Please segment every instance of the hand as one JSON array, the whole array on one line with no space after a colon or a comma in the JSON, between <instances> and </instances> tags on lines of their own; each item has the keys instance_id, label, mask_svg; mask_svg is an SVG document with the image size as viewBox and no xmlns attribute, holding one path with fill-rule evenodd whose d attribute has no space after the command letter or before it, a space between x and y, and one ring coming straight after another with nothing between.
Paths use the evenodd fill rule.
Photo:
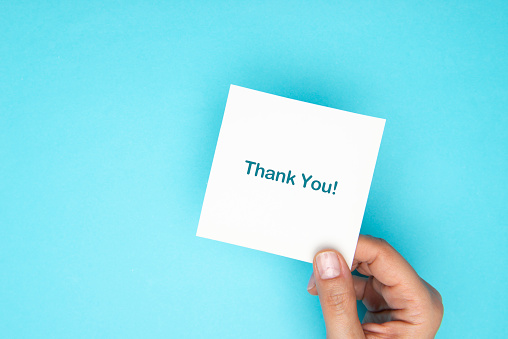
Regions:
<instances>
[{"instance_id":1,"label":"hand","mask_svg":"<svg viewBox=\"0 0 508 339\"><path fill-rule=\"evenodd\" d=\"M360 235L352 268L369 278L353 276L340 253L333 250L324 250L316 254L313 264L313 273L309 281L308 290L311 295L319 295L328 338L433 338L439 328L443 314L442 300L439 292L421 278L404 258L383 239ZM361 324L357 314L356 300L362 300L368 310Z\"/></svg>"}]
</instances>

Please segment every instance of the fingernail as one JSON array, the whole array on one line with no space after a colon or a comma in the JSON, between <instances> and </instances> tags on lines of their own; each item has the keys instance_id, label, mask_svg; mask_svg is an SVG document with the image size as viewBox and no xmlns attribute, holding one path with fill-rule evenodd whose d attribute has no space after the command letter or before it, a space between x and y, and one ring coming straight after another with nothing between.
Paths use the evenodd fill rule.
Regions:
<instances>
[{"instance_id":1,"label":"fingernail","mask_svg":"<svg viewBox=\"0 0 508 339\"><path fill-rule=\"evenodd\" d=\"M308 291L315 287L316 283L315 285L315 279L314 274L313 272L309 280L307 288Z\"/></svg>"},{"instance_id":2,"label":"fingernail","mask_svg":"<svg viewBox=\"0 0 508 339\"><path fill-rule=\"evenodd\" d=\"M321 279L330 279L338 277L340 273L340 264L337 256L335 252L327 251L329 252L323 252L317 255L316 260L317 266Z\"/></svg>"}]
</instances>

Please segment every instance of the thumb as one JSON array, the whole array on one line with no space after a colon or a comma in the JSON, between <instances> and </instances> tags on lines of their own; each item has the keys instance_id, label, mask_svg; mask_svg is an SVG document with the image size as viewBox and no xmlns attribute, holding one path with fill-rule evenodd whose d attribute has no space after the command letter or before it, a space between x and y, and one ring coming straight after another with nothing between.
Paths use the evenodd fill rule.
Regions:
<instances>
[{"instance_id":1,"label":"thumb","mask_svg":"<svg viewBox=\"0 0 508 339\"><path fill-rule=\"evenodd\" d=\"M314 268L314 278L321 305L327 333L327 338L364 338L364 333L357 314L356 299L352 276L348 266L340 253L333 250L324 250L316 254L313 264Z\"/></svg>"}]
</instances>

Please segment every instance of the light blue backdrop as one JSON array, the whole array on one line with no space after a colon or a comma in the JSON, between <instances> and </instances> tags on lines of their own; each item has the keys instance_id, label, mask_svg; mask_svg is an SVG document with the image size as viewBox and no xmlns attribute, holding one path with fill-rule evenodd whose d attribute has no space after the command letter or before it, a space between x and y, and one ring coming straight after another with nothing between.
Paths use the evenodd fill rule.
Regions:
<instances>
[{"instance_id":1,"label":"light blue backdrop","mask_svg":"<svg viewBox=\"0 0 508 339\"><path fill-rule=\"evenodd\" d=\"M305 292L312 265L286 258L194 237L230 83L300 100L387 119L385 131L361 232L386 238L412 263L418 272L442 293L446 310L439 338L499 337L506 329L507 279L508 67L508 9L506 1L255 1L185 1L150 4L146 1L2 1L0 5L0 338L151 338L323 338L325 333L318 300Z\"/></svg>"}]
</instances>

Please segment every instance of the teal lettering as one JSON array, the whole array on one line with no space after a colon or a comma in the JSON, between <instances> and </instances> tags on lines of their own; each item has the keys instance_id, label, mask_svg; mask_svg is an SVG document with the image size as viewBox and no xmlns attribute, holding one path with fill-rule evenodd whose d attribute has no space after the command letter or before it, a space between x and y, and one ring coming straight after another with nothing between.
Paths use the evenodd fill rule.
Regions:
<instances>
[{"instance_id":1,"label":"teal lettering","mask_svg":"<svg viewBox=\"0 0 508 339\"><path fill-rule=\"evenodd\" d=\"M295 185L294 180L294 179L296 175L291 176L291 171L290 169L287 176L287 180L286 182L288 185L291 180L292 185Z\"/></svg>"},{"instance_id":2,"label":"teal lettering","mask_svg":"<svg viewBox=\"0 0 508 339\"><path fill-rule=\"evenodd\" d=\"M304 173L302 173L302 176L304 181L303 188L305 188L308 182L312 177L312 175L311 175L307 178L306 178Z\"/></svg>"},{"instance_id":3,"label":"teal lettering","mask_svg":"<svg viewBox=\"0 0 508 339\"><path fill-rule=\"evenodd\" d=\"M311 185L311 188L314 190L319 190L321 188L321 184L318 180L314 180ZM317 187L316 189L314 184L317 183L318 186Z\"/></svg>"},{"instance_id":4,"label":"teal lettering","mask_svg":"<svg viewBox=\"0 0 508 339\"><path fill-rule=\"evenodd\" d=\"M283 172L277 172L276 179L274 180L278 181L279 177L279 175L282 175L282 179L281 182L284 182L285 180L285 173Z\"/></svg>"},{"instance_id":5,"label":"teal lettering","mask_svg":"<svg viewBox=\"0 0 508 339\"><path fill-rule=\"evenodd\" d=\"M247 172L247 176L248 175L250 174L251 166L255 164L256 164L256 162L248 161L246 160L245 162L249 164L249 165Z\"/></svg>"},{"instance_id":6,"label":"teal lettering","mask_svg":"<svg viewBox=\"0 0 508 339\"><path fill-rule=\"evenodd\" d=\"M295 185L296 174L292 174L292 171L282 172L271 169L266 169L259 163L253 161L245 160L248 165L247 171L247 175L251 175L251 171L256 177L258 176L265 179L293 185ZM323 193L335 195L337 189L338 183L336 180L333 184L319 181L320 180L313 180L313 175L306 176L305 173L301 173L303 180L303 188L310 186L312 190L317 191L322 191Z\"/></svg>"},{"instance_id":7,"label":"teal lettering","mask_svg":"<svg viewBox=\"0 0 508 339\"><path fill-rule=\"evenodd\" d=\"M258 174L258 171L261 170L261 175L260 175L262 179L264 176L264 168L259 166L261 165L258 162L256 166L255 176L259 175Z\"/></svg>"},{"instance_id":8,"label":"teal lettering","mask_svg":"<svg viewBox=\"0 0 508 339\"><path fill-rule=\"evenodd\" d=\"M266 171L266 174L265 179L269 179L274 180L275 175L275 171L270 169Z\"/></svg>"},{"instance_id":9,"label":"teal lettering","mask_svg":"<svg viewBox=\"0 0 508 339\"><path fill-rule=\"evenodd\" d=\"M328 190L325 190L326 182L323 182L322 189L322 190L324 193L328 193L328 195L331 191L331 184L328 184Z\"/></svg>"}]
</instances>

